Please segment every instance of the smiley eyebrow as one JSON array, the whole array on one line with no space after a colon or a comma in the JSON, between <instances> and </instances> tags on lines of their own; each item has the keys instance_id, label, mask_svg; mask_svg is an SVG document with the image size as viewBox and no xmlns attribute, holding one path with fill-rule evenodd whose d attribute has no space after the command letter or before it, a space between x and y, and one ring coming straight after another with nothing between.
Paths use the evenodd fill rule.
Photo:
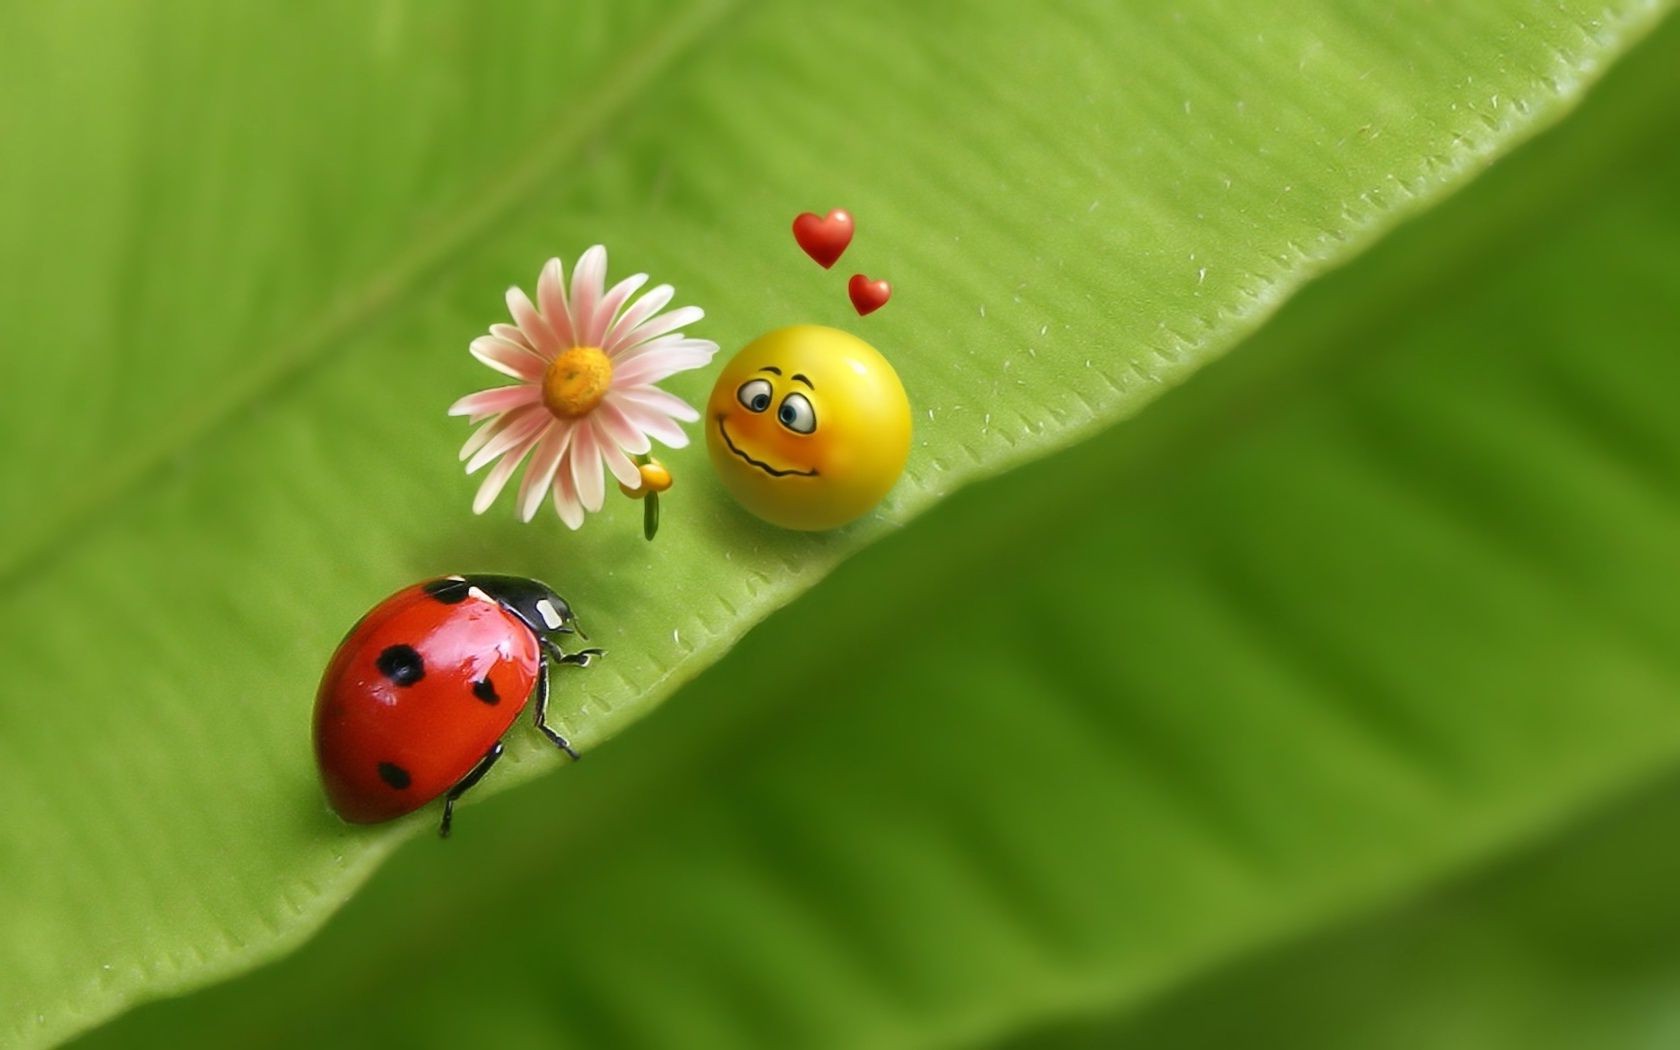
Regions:
<instances>
[{"instance_id":1,"label":"smiley eyebrow","mask_svg":"<svg viewBox=\"0 0 1680 1050\"><path fill-rule=\"evenodd\" d=\"M796 373L791 376L791 379L803 382L809 388L814 390L814 386L808 378L802 374Z\"/></svg>"},{"instance_id":2,"label":"smiley eyebrow","mask_svg":"<svg viewBox=\"0 0 1680 1050\"><path fill-rule=\"evenodd\" d=\"M779 376L782 375L782 371L778 367L772 366L764 366L758 370L762 372L770 372Z\"/></svg>"}]
</instances>

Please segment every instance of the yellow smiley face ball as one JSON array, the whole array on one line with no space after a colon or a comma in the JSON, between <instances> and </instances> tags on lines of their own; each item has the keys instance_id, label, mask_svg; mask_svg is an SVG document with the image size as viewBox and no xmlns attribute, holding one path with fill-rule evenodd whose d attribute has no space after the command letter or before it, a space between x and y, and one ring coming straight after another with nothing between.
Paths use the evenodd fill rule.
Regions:
<instances>
[{"instance_id":1,"label":"yellow smiley face ball","mask_svg":"<svg viewBox=\"0 0 1680 1050\"><path fill-rule=\"evenodd\" d=\"M726 365L710 395L704 422L711 462L726 488L747 510L776 525L799 530L828 530L862 517L886 495L901 474L910 450L911 416L908 398L894 369L874 347L849 333L823 326L801 325L775 330L749 343Z\"/></svg>"}]
</instances>

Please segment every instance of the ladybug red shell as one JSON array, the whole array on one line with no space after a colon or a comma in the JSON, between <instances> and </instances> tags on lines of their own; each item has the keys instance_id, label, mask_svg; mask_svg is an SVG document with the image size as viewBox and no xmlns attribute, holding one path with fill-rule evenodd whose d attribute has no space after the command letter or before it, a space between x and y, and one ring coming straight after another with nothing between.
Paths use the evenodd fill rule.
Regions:
<instances>
[{"instance_id":1,"label":"ladybug red shell","mask_svg":"<svg viewBox=\"0 0 1680 1050\"><path fill-rule=\"evenodd\" d=\"M444 794L447 798L439 832L448 835L454 802L480 779L503 753L502 738L534 696L534 723L552 742L575 758L567 741L545 723L551 664L587 667L600 650L562 651L555 637L578 632L570 605L545 584L518 576L473 575L444 577L406 588L380 602L356 624L336 650L319 685L314 716L314 747L329 801L342 818L355 823L376 823L407 814Z\"/></svg>"}]
</instances>

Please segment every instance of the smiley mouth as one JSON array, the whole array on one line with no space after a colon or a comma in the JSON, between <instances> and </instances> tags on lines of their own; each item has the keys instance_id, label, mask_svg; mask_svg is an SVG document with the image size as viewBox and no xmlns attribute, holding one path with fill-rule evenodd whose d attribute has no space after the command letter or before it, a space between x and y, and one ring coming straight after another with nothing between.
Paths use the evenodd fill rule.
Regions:
<instances>
[{"instance_id":1,"label":"smiley mouth","mask_svg":"<svg viewBox=\"0 0 1680 1050\"><path fill-rule=\"evenodd\" d=\"M816 469L806 470L778 469L751 457L735 445L730 438L724 425L721 415L717 420L719 431L726 445L733 454L747 463L774 477L801 476L814 478L817 474Z\"/></svg>"}]
</instances>

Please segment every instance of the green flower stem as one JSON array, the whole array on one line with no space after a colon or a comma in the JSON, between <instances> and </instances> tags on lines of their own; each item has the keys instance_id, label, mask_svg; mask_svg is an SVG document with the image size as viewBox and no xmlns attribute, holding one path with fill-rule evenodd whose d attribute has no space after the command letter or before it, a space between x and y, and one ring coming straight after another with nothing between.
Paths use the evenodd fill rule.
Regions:
<instances>
[{"instance_id":1,"label":"green flower stem","mask_svg":"<svg viewBox=\"0 0 1680 1050\"><path fill-rule=\"evenodd\" d=\"M650 491L644 498L643 530L645 539L651 542L655 537L659 527L659 493ZM639 466L645 465L651 462L651 454L641 454L632 457L634 462Z\"/></svg>"}]
</instances>

